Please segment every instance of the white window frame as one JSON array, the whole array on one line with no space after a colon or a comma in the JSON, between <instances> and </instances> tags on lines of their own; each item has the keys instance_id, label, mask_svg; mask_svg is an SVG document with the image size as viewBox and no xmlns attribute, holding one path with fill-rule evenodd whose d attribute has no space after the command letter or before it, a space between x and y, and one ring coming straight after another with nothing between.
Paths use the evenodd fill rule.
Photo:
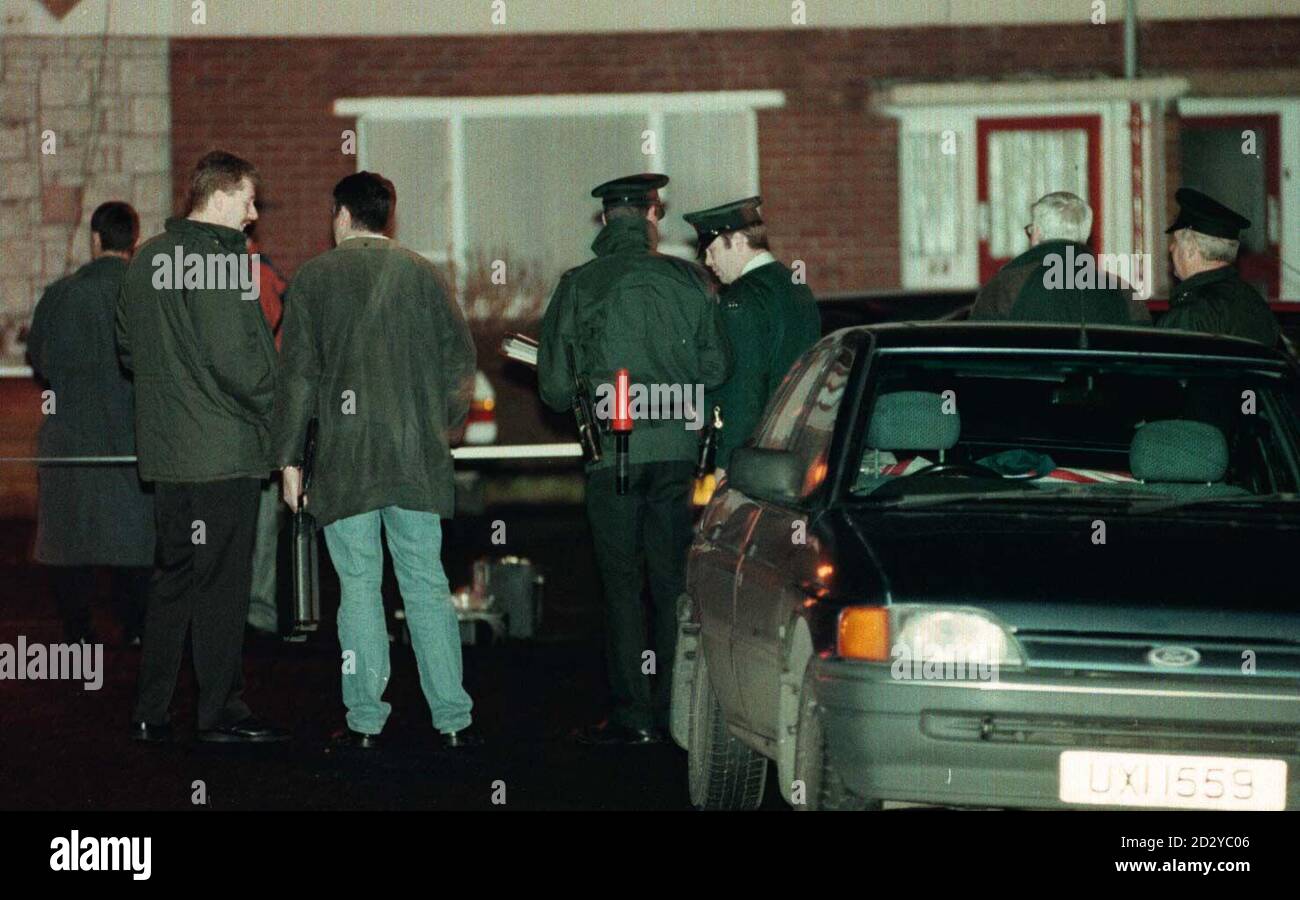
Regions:
<instances>
[{"instance_id":1,"label":"white window frame","mask_svg":"<svg viewBox=\"0 0 1300 900\"><path fill-rule=\"evenodd\" d=\"M662 138L666 115L677 113L746 113L750 137L747 152L748 183L751 194L759 193L759 171L757 110L784 107L786 94L778 90L654 93L555 94L488 97L398 97L340 98L334 102L333 115L357 119L358 170L367 169L365 130L369 121L439 121L447 124L451 192L451 254L439 253L427 254L434 262L453 263L459 279L465 277L468 236L468 202L465 180L466 165L465 120L475 118L642 115L648 129ZM654 141L654 153L646 158L646 171L666 172L669 164L662 139Z\"/></svg>"}]
</instances>

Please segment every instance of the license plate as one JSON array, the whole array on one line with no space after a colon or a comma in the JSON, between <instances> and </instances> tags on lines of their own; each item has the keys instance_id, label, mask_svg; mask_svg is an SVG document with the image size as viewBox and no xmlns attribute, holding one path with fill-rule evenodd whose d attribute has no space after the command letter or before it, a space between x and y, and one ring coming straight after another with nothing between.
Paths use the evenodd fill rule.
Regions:
<instances>
[{"instance_id":1,"label":"license plate","mask_svg":"<svg viewBox=\"0 0 1300 900\"><path fill-rule=\"evenodd\" d=\"M1059 760L1059 799L1068 803L1115 806L1237 810L1283 810L1286 802L1287 764L1283 760L1089 751L1063 751Z\"/></svg>"}]
</instances>

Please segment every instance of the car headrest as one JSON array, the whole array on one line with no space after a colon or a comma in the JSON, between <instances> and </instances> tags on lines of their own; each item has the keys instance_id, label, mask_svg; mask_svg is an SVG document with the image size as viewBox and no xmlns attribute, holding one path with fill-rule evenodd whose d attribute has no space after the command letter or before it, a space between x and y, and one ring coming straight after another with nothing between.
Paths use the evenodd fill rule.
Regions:
<instances>
[{"instance_id":1,"label":"car headrest","mask_svg":"<svg viewBox=\"0 0 1300 900\"><path fill-rule=\"evenodd\" d=\"M1223 480L1228 464L1228 446L1222 431L1213 425L1193 420L1160 420L1146 423L1137 430L1132 440L1129 453L1131 473L1141 481L1162 482L1214 483Z\"/></svg>"},{"instance_id":2,"label":"car headrest","mask_svg":"<svg viewBox=\"0 0 1300 900\"><path fill-rule=\"evenodd\" d=\"M878 396L871 416L867 439L868 446L875 449L892 450L949 450L957 443L961 428L960 417L955 408L948 412L944 411L944 399L937 393L918 391L897 391Z\"/></svg>"}]
</instances>

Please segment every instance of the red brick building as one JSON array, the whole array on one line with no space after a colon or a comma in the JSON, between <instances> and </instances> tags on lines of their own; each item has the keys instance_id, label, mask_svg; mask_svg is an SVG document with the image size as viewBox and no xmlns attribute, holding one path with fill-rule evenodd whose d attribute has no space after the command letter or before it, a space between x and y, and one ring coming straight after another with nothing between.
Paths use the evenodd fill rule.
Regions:
<instances>
[{"instance_id":1,"label":"red brick building","mask_svg":"<svg viewBox=\"0 0 1300 900\"><path fill-rule=\"evenodd\" d=\"M264 217L262 239L288 270L328 246L321 206L335 180L356 168L357 160L340 152L341 132L357 128L357 115L340 115L340 100L363 101L373 98L530 98L536 95L673 94L680 92L777 92L782 105L755 109L758 182L779 254L807 261L810 284L827 292L900 288L904 284L900 215L900 121L882 106L898 84L1043 81L1093 82L1122 76L1123 54L1119 25L1039 25L681 33L362 38L172 40L170 48L174 196L180 202L186 168L206 149L220 145L255 160L267 178L269 208ZM1300 86L1300 18L1149 23L1140 28L1143 75L1187 80L1180 96L1161 97L1148 111L1160 119L1148 177L1160 177L1167 197L1179 183L1179 100L1195 97L1224 103L1215 116L1261 111L1236 99L1280 97L1260 121L1289 121L1288 145L1267 148L1276 171L1297 157L1296 87ZM1281 221L1295 222L1297 184L1288 177L1285 196L1273 185L1274 253L1281 242ZM712 201L687 199L669 190L677 213ZM1119 173L1105 172L1095 190L1103 196ZM521 206L546 204L548 196L519 197ZM519 206L503 205L499 215L525 214ZM572 184L572 194L581 199L589 184ZM1034 113L1050 120L1053 110L1037 105ZM1164 208L1150 227L1162 232ZM675 175L670 149L665 170Z\"/></svg>"}]
</instances>

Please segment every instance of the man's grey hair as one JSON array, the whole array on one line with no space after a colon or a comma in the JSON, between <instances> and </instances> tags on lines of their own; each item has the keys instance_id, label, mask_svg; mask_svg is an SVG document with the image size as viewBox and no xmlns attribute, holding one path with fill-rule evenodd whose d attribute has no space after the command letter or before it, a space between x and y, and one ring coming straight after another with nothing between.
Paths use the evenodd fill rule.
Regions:
<instances>
[{"instance_id":1,"label":"man's grey hair","mask_svg":"<svg viewBox=\"0 0 1300 900\"><path fill-rule=\"evenodd\" d=\"M1072 193L1062 191L1046 194L1031 206L1031 222L1041 233L1043 240L1066 240L1078 243L1086 243L1091 232L1093 221L1093 211L1083 199Z\"/></svg>"},{"instance_id":2,"label":"man's grey hair","mask_svg":"<svg viewBox=\"0 0 1300 900\"><path fill-rule=\"evenodd\" d=\"M1185 248L1196 247L1206 261L1231 263L1235 261L1239 248L1239 240L1207 235L1196 231L1190 228L1184 228L1175 232L1175 238L1180 241Z\"/></svg>"}]
</instances>

